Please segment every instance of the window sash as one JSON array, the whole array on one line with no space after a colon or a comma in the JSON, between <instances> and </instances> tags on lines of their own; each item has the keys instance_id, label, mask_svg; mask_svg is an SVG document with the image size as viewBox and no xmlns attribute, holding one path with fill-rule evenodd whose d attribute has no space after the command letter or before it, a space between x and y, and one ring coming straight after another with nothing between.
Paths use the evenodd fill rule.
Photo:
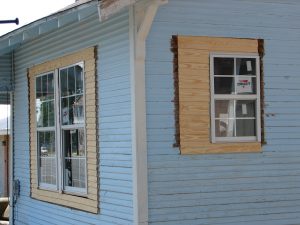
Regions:
<instances>
[{"instance_id":1,"label":"window sash","mask_svg":"<svg viewBox=\"0 0 300 225\"><path fill-rule=\"evenodd\" d=\"M54 131L55 139L55 146L56 150L55 154L56 168L56 185L49 184L47 183L43 183L40 176L41 172L40 162L39 162L41 158L40 151L38 148L38 141L36 142L37 156L37 169L38 184L39 188L47 190L58 191L83 196L87 196L87 152L86 147L87 145L85 123L86 118L85 111L85 93L84 70L84 62L79 62L68 66L56 69L56 70L38 75L35 78L35 97L36 95L36 79L53 72L54 82L54 114L55 112L54 121L54 126L48 127L40 127L36 126L36 135L39 132ZM71 68L79 65L82 69L82 92L80 93L83 97L82 108L83 106L83 120L81 123L66 125L62 125L61 104L62 98L71 97L69 96L62 96L60 88L60 70ZM85 184L85 188L81 188L66 186L64 184L64 168L65 160L63 146L63 135L62 131L71 129L84 129L84 157ZM78 96L79 94L73 94L74 96ZM51 100L44 100L47 101L53 101Z\"/></svg>"},{"instance_id":2,"label":"window sash","mask_svg":"<svg viewBox=\"0 0 300 225\"><path fill-rule=\"evenodd\" d=\"M82 104L83 108L83 123L76 123L64 125L61 118L59 126L60 136L60 154L61 152L60 167L61 176L60 183L60 189L66 193L69 193L86 196L87 192L87 153L86 148L87 144L86 135L85 122L86 118L85 111L85 95L86 89L85 91L84 72L84 64L85 63L81 62L79 63L73 64L66 67L59 68L58 71L58 75L57 77L59 81L59 92L60 92L58 96L59 102L58 102L60 110L60 117L62 117L62 99L69 98L69 97L82 95L83 96L83 100ZM74 130L76 129L83 129L84 131L84 149L85 147L84 153L85 161L84 165L85 175L85 188L74 187L65 185L65 158L66 158L64 154L65 154L63 147L63 131L68 130ZM75 94L62 95L61 84L62 86L61 79L61 71L72 68L70 67L74 67L79 65L82 69L82 93L78 94L77 94L75 90ZM69 81L67 77L67 82ZM75 82L75 87L76 85L76 80Z\"/></svg>"},{"instance_id":3,"label":"window sash","mask_svg":"<svg viewBox=\"0 0 300 225\"><path fill-rule=\"evenodd\" d=\"M261 133L260 110L260 75L259 56L256 54L242 54L210 53L210 77L211 103L211 139L212 143L227 142L252 142L256 141L261 142ZM215 100L232 100L236 101L241 100L256 100L256 110L255 114L256 126L256 136L252 136L248 137L247 136L225 137L216 137L215 123L217 118L215 115ZM230 77L234 78L245 76L245 75L237 75L236 64L237 58L250 58L255 59L256 69L256 75L246 75L248 77L256 77L256 94L240 94L236 93L236 83L234 80L234 84L235 92L232 94L215 94L215 90L214 77ZM234 71L233 75L224 75L214 74L214 57L227 58L234 58ZM235 113L233 119L236 120L241 118L236 117ZM234 111L236 110L234 106Z\"/></svg>"}]
</instances>

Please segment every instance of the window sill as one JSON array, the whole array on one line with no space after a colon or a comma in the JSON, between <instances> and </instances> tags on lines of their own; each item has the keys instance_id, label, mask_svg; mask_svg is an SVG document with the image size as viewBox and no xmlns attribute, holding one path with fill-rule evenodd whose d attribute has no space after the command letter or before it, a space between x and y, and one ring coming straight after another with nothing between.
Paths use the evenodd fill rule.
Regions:
<instances>
[{"instance_id":1,"label":"window sill","mask_svg":"<svg viewBox=\"0 0 300 225\"><path fill-rule=\"evenodd\" d=\"M32 189L31 197L34 199L66 207L82 211L98 214L99 210L98 209L98 201L90 194L83 196L74 195L74 193L59 193L58 191L39 189Z\"/></svg>"},{"instance_id":2,"label":"window sill","mask_svg":"<svg viewBox=\"0 0 300 225\"><path fill-rule=\"evenodd\" d=\"M262 152L262 146L260 142L241 142L239 143L203 143L200 147L196 142L194 146L193 143L181 143L180 150L182 155L188 154L186 155L205 154L218 154L239 153L258 153Z\"/></svg>"}]
</instances>

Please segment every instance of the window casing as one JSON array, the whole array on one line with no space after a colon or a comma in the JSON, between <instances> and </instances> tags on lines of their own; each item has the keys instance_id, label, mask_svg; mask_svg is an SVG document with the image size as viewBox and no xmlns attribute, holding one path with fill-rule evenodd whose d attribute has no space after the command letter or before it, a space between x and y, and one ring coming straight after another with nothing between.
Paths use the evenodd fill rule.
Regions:
<instances>
[{"instance_id":1,"label":"window casing","mask_svg":"<svg viewBox=\"0 0 300 225\"><path fill-rule=\"evenodd\" d=\"M36 122L37 126L36 130L38 155L38 168L39 186L46 189L56 189L57 181L57 153L56 148L55 121L55 81L54 72L49 72L49 73L38 75L35 80L35 94Z\"/></svg>"},{"instance_id":2,"label":"window casing","mask_svg":"<svg viewBox=\"0 0 300 225\"><path fill-rule=\"evenodd\" d=\"M212 143L221 142L261 142L260 110L260 76L259 55L244 54L240 55L234 54L218 54L212 53L210 57L211 111L211 135Z\"/></svg>"},{"instance_id":3,"label":"window casing","mask_svg":"<svg viewBox=\"0 0 300 225\"><path fill-rule=\"evenodd\" d=\"M258 86L264 81L259 73L262 69L258 63L262 61L264 41L259 39L221 37L195 36L179 36L172 36L171 48L174 54L173 64L174 82L174 91L175 95L174 99L175 117L175 141L174 146L178 146L181 154L203 154L238 153L254 152L258 153L262 151L261 135L263 128L262 112L260 110L263 100L260 94L260 90L263 97L263 90ZM232 67L227 68L223 73L213 66L213 58L220 62L225 60ZM248 67L255 74L248 74L246 60L249 58L251 62ZM244 66L243 70L237 70L236 65L242 62ZM243 78L239 84L235 83L235 78ZM239 86L235 94L235 86ZM244 127L250 127L250 129L244 129ZM238 77L235 75L241 73ZM249 92L250 88L253 93ZM220 131L220 123L222 127Z\"/></svg>"},{"instance_id":4,"label":"window casing","mask_svg":"<svg viewBox=\"0 0 300 225\"><path fill-rule=\"evenodd\" d=\"M96 69L97 51L97 47L90 47L34 66L28 69L29 113L30 151L30 195L34 199L84 211L94 213L99 213L98 151L97 100L97 73ZM81 74L75 80L75 74ZM69 80L69 75L74 77Z\"/></svg>"},{"instance_id":5,"label":"window casing","mask_svg":"<svg viewBox=\"0 0 300 225\"><path fill-rule=\"evenodd\" d=\"M56 190L78 194L86 194L87 190L86 170L85 117L84 86L83 74L84 68L83 61L63 68L59 68L52 72L36 76L36 106L37 132L38 166L39 187L42 188Z\"/></svg>"}]
</instances>

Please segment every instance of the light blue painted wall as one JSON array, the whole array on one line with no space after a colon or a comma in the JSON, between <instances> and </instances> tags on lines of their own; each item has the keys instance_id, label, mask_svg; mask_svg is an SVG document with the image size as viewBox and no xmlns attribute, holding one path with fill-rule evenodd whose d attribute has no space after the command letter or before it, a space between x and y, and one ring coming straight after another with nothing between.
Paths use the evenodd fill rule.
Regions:
<instances>
[{"instance_id":1,"label":"light blue painted wall","mask_svg":"<svg viewBox=\"0 0 300 225\"><path fill-rule=\"evenodd\" d=\"M7 91L10 91L12 87L11 84L11 70L12 66L11 59L11 54L0 55L0 104L8 104L9 102L9 97L7 95ZM8 99L6 98L8 97Z\"/></svg>"},{"instance_id":2,"label":"light blue painted wall","mask_svg":"<svg viewBox=\"0 0 300 225\"><path fill-rule=\"evenodd\" d=\"M133 216L132 207L132 176L131 143L130 88L129 44L128 13L125 12L102 24L101 25L96 15L87 20L75 25L69 26L26 44L17 49L15 55L16 71L14 101L14 121L15 125L14 136L14 160L15 178L20 180L21 192L15 208L15 225L39 225L56 224L63 225L72 224L131 225ZM94 45L98 45L98 99L100 139L99 159L100 185L100 214L95 215L35 200L30 198L29 147L27 68L69 53Z\"/></svg>"},{"instance_id":3,"label":"light blue painted wall","mask_svg":"<svg viewBox=\"0 0 300 225\"><path fill-rule=\"evenodd\" d=\"M147 119L149 194L149 219L151 225L215 225L219 224L242 225L277 225L300 224L300 99L300 62L300 22L300 2L295 0L245 0L241 1L233 0L202 0L169 0L168 4L160 8L147 41L147 52L146 67ZM263 147L263 152L255 154L238 154L196 155L190 156L179 155L179 148L173 148L175 130L174 123L173 55L170 50L171 35L182 35L231 37L246 38L263 38L265 42L264 70L265 90L265 111L267 115L274 114L274 116L265 116L265 127L267 144Z\"/></svg>"}]
</instances>

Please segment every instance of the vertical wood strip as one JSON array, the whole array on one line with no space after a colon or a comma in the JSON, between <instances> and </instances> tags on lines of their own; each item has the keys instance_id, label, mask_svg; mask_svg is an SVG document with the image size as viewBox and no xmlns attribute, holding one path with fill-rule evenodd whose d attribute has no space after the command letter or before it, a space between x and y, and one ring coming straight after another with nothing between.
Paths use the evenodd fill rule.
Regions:
<instances>
[{"instance_id":1,"label":"vertical wood strip","mask_svg":"<svg viewBox=\"0 0 300 225\"><path fill-rule=\"evenodd\" d=\"M211 131L210 124L210 82L209 61L210 53L229 53L236 54L255 53L255 54L263 52L263 42L255 39L225 38L215 37L173 36L171 43L171 49L174 55L174 72L174 86L175 98L174 96L176 130L175 135L176 142L173 146L180 147L181 154L196 154L219 153L248 152L261 152L261 143L254 142L246 143L216 143L212 144L210 135Z\"/></svg>"},{"instance_id":2,"label":"vertical wood strip","mask_svg":"<svg viewBox=\"0 0 300 225\"><path fill-rule=\"evenodd\" d=\"M30 167L31 197L39 200L56 204L97 214L99 211L98 205L99 197L98 154L98 142L97 99L97 88L98 86L96 76L97 72L96 68L97 62L97 47L91 47L78 52L55 59L51 61L40 64L28 69L28 83L29 115L30 143ZM36 130L35 107L35 77L40 74L80 62L83 61L87 66L84 71L84 76L86 87L89 91L85 91L85 100L86 106L91 106L92 110L85 111L86 119L86 136L87 178L87 188L88 192L87 196L79 196L41 189L38 187L37 164L37 152L36 145L37 141ZM92 127L95 132L91 132L89 124L96 124Z\"/></svg>"}]
</instances>

